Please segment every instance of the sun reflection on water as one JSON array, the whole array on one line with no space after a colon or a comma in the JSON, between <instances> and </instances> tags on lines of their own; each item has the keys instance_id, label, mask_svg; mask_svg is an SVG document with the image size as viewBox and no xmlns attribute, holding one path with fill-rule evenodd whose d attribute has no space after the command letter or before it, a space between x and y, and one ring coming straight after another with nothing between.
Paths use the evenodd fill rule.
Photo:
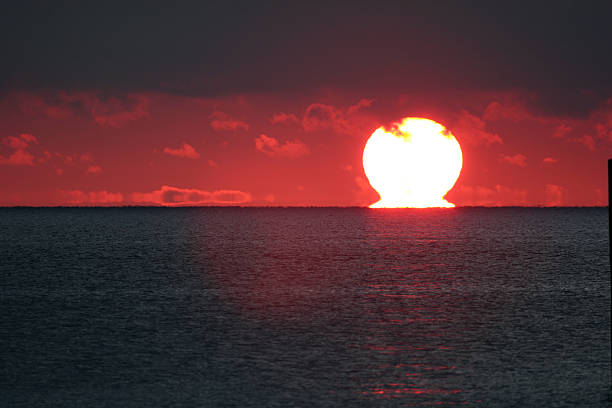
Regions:
<instances>
[{"instance_id":1,"label":"sun reflection on water","mask_svg":"<svg viewBox=\"0 0 612 408\"><path fill-rule=\"evenodd\" d=\"M344 221L322 211L321 227L311 230L309 224L299 221L300 212L296 210L275 225L259 224L252 219L237 220L234 226L238 231L232 243L228 238L208 243L208 251L223 256L231 248L240 247L240 255L221 262L231 263L233 274L223 270L215 275L222 297L236 312L236 321L228 323L239 326L240 343L233 342L227 352L248 354L248 361L259 361L289 372L300 390L300 382L315 384L325 377L330 396L348 399L406 399L402 403L455 405L468 400L461 385L463 362L457 360L457 341L464 334L456 330L470 323L455 310L471 301L454 292L459 283L456 270L447 266L443 254L451 244L428 232L436 218L421 212L405 221L406 213L386 213L358 212L350 231L337 226ZM299 361L309 361L302 367Z\"/></svg>"}]
</instances>

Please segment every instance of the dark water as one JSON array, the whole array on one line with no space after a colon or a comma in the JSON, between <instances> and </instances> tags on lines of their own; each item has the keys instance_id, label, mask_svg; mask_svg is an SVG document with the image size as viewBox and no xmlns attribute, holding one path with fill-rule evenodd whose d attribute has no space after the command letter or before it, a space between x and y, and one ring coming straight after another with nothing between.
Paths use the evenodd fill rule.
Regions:
<instances>
[{"instance_id":1,"label":"dark water","mask_svg":"<svg viewBox=\"0 0 612 408\"><path fill-rule=\"evenodd\" d=\"M610 405L610 276L608 256L607 209L466 209L438 210L298 209L210 209L0 209L1 305L2 309L0 402L3 406L142 407L215 407L422 406L545 407L567 406L606 407Z\"/></svg>"}]
</instances>

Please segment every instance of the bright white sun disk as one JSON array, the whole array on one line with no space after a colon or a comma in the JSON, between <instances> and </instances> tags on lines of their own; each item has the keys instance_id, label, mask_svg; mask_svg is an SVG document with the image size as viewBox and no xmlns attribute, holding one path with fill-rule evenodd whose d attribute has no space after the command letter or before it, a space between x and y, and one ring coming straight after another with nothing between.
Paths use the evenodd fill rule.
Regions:
<instances>
[{"instance_id":1,"label":"bright white sun disk","mask_svg":"<svg viewBox=\"0 0 612 408\"><path fill-rule=\"evenodd\" d=\"M381 200L371 205L372 208L393 207L415 207L419 208L432 207L454 207L454 204L448 202L443 197L453 186L458 178L462 167L462 153L459 144L453 135L442 125L431 120L420 118L405 118L388 131L381 127L371 135L364 149L363 164L366 175L371 185L381 195Z\"/></svg>"}]
</instances>

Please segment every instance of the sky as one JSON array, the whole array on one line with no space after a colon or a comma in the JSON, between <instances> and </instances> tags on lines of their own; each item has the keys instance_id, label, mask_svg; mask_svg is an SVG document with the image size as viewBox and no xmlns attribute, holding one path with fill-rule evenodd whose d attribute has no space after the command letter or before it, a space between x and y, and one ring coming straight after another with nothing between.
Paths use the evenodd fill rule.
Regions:
<instances>
[{"instance_id":1,"label":"sky","mask_svg":"<svg viewBox=\"0 0 612 408\"><path fill-rule=\"evenodd\" d=\"M612 101L611 2L554 1L544 2L437 1L323 2L169 2L27 2L5 6L0 21L3 60L0 70L0 206L114 205L368 206L379 199L365 177L362 162L363 147L373 131L410 117L425 117L443 124L455 135L463 150L463 170L447 199L459 206L607 206L607 159L612 158Z\"/></svg>"}]
</instances>

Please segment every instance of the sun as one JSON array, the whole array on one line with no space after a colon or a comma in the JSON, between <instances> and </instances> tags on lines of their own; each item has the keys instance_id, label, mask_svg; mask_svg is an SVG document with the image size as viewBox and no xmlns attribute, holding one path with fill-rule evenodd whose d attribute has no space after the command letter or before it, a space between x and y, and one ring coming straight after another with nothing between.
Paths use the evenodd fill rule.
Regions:
<instances>
[{"instance_id":1,"label":"sun","mask_svg":"<svg viewBox=\"0 0 612 408\"><path fill-rule=\"evenodd\" d=\"M389 208L412 207L416 208L437 207L455 207L443 198L454 185L459 176L462 166L462 151L456 138L442 125L429 119L409 117L404 119L399 123L395 123L390 130L380 127L369 138L363 151L363 164L366 175L371 185L381 196L381 200L369 206L371 208Z\"/></svg>"}]
</instances>

